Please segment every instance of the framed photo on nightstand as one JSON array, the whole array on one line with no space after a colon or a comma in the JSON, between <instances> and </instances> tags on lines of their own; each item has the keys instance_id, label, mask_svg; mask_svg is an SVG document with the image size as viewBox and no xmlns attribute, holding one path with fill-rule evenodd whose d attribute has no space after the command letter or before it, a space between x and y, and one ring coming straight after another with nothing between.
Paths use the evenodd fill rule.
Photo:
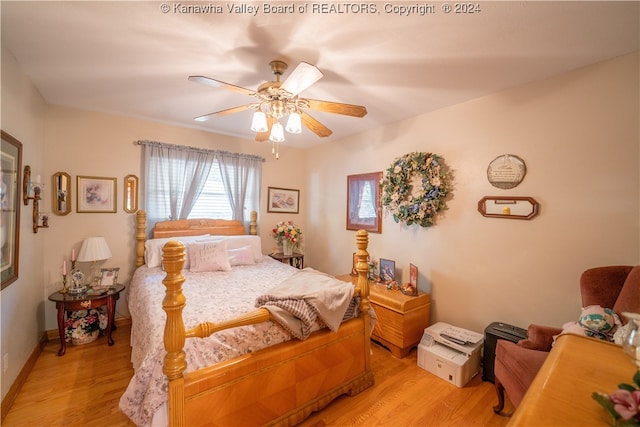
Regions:
<instances>
[{"instance_id":1,"label":"framed photo on nightstand","mask_svg":"<svg viewBox=\"0 0 640 427\"><path fill-rule=\"evenodd\" d=\"M409 283L416 289L417 289L418 271L418 267L410 263L410 278Z\"/></svg>"},{"instance_id":2,"label":"framed photo on nightstand","mask_svg":"<svg viewBox=\"0 0 640 427\"><path fill-rule=\"evenodd\" d=\"M380 258L380 278L383 283L387 283L395 280L395 261Z\"/></svg>"},{"instance_id":3,"label":"framed photo on nightstand","mask_svg":"<svg viewBox=\"0 0 640 427\"><path fill-rule=\"evenodd\" d=\"M119 272L119 268L102 268L101 271L100 281L98 286L101 288L115 288L117 281L117 277Z\"/></svg>"}]
</instances>

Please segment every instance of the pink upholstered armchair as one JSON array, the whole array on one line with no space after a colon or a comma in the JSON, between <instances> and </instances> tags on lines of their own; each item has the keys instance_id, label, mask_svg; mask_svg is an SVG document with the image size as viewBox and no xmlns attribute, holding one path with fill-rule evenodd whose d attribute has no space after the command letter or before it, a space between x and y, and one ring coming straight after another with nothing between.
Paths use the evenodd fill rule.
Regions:
<instances>
[{"instance_id":1,"label":"pink upholstered armchair","mask_svg":"<svg viewBox=\"0 0 640 427\"><path fill-rule=\"evenodd\" d=\"M516 408L519 404L543 363L552 347L553 336L560 333L563 329L532 324L528 328L528 338L517 343L504 340L498 340L496 348L495 365L495 385L499 403L493 408L495 413L501 413L504 407L504 391ZM580 280L580 286L583 307L598 305L604 308L612 308L621 318L622 322L627 323L621 312L631 312L640 313L640 266L609 266L589 269L582 274Z\"/></svg>"}]
</instances>

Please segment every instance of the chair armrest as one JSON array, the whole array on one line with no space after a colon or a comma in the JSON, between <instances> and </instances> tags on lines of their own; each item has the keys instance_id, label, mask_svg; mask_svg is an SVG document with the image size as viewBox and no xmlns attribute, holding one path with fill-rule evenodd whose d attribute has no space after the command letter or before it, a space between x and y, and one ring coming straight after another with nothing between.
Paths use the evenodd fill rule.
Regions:
<instances>
[{"instance_id":1,"label":"chair armrest","mask_svg":"<svg viewBox=\"0 0 640 427\"><path fill-rule=\"evenodd\" d=\"M555 327L546 326L531 324L528 328L528 337L517 344L520 346L529 349L544 351L550 351L553 343L553 337L561 333L562 329Z\"/></svg>"}]
</instances>

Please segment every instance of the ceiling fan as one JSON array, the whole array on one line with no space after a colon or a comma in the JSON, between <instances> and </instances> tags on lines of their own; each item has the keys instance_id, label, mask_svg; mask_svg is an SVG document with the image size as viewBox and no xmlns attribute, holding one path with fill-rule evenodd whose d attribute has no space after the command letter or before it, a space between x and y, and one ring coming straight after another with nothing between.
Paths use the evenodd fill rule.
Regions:
<instances>
[{"instance_id":1,"label":"ceiling fan","mask_svg":"<svg viewBox=\"0 0 640 427\"><path fill-rule=\"evenodd\" d=\"M188 80L215 87L220 87L257 98L256 102L219 111L196 117L195 121L205 121L214 116L222 116L251 109L256 110L253 117L251 128L256 134L255 141L264 141L268 139L274 142L280 142L284 141L283 127L279 120L284 117L289 116L285 129L290 133L300 133L302 124L320 137L326 137L332 134L331 130L307 113L307 109L344 115L356 117L364 117L367 113L366 107L362 106L298 97L299 93L305 90L324 76L316 66L302 61L291 73L283 83L279 79L288 67L287 63L277 60L268 63L275 77L275 81L266 82L260 85L256 91L203 76L189 76Z\"/></svg>"}]
</instances>

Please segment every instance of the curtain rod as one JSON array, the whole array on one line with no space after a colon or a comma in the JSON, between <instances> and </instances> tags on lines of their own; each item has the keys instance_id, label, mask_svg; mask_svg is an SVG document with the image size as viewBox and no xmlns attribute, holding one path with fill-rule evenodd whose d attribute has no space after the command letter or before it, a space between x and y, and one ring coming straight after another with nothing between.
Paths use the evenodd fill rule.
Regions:
<instances>
[{"instance_id":1,"label":"curtain rod","mask_svg":"<svg viewBox=\"0 0 640 427\"><path fill-rule=\"evenodd\" d=\"M228 151L220 150L215 150L196 147L187 146L175 144L171 144L154 141L146 140L138 140L133 142L135 146L136 145L153 145L176 150L183 151L193 151L206 153L210 153L219 155L232 156L240 158L244 158L248 159L259 160L265 163L265 158L260 156L248 154L240 153L233 153Z\"/></svg>"}]
</instances>

